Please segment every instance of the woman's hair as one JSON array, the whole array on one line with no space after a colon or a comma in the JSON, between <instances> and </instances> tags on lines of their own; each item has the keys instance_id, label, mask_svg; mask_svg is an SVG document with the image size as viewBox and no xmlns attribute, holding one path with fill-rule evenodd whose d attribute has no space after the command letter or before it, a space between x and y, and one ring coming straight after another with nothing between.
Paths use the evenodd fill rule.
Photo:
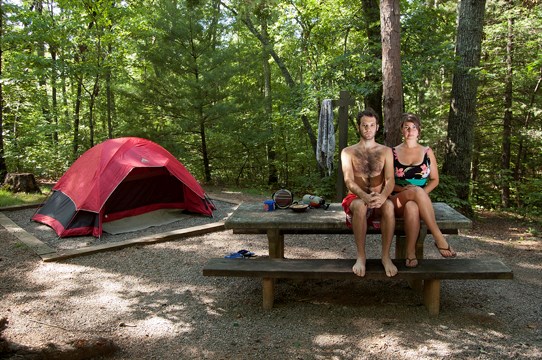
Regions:
<instances>
[{"instance_id":1,"label":"woman's hair","mask_svg":"<svg viewBox=\"0 0 542 360\"><path fill-rule=\"evenodd\" d=\"M410 122L416 125L417 128L419 133L421 132L421 123L417 115L409 113L404 113L401 118L400 128L401 126L401 129L406 122Z\"/></svg>"}]
</instances>

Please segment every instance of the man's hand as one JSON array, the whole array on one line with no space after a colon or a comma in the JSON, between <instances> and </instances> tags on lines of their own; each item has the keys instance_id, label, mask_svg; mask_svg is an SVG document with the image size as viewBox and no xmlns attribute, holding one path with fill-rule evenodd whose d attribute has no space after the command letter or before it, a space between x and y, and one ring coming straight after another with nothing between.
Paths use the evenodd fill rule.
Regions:
<instances>
[{"instance_id":1,"label":"man's hand","mask_svg":"<svg viewBox=\"0 0 542 360\"><path fill-rule=\"evenodd\" d=\"M370 198L368 203L367 204L368 208L379 208L383 205L387 198L383 195L381 193L373 192L371 193L370 194Z\"/></svg>"}]
</instances>

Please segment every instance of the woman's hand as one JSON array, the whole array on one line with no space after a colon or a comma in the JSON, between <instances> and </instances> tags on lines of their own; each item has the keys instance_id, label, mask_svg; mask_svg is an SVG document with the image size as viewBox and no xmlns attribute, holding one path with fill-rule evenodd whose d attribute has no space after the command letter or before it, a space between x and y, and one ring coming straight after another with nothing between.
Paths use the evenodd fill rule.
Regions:
<instances>
[{"instance_id":1,"label":"woman's hand","mask_svg":"<svg viewBox=\"0 0 542 360\"><path fill-rule=\"evenodd\" d=\"M407 185L403 187L402 186L401 192L409 189L417 187L414 185L410 184L408 185Z\"/></svg>"}]
</instances>

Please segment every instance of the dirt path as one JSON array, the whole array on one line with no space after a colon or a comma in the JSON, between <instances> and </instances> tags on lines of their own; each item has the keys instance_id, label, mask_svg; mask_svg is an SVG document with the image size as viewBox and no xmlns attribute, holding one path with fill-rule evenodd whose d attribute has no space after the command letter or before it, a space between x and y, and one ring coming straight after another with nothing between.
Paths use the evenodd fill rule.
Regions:
<instances>
[{"instance_id":1,"label":"dirt path","mask_svg":"<svg viewBox=\"0 0 542 360\"><path fill-rule=\"evenodd\" d=\"M228 231L148 246L130 248L52 263L43 263L4 229L0 229L0 317L9 321L3 335L8 344L30 350L50 348L53 343L66 351L103 337L120 348L110 358L117 359L480 359L538 359L542 357L542 239L532 235L531 226L509 217L481 214L471 231L447 238L463 258L500 258L514 270L514 280L468 281L444 281L442 288L441 314L436 318L429 317L418 294L401 281L281 281L277 284L276 307L271 311L261 310L261 284L257 279L224 278L206 278L201 275L201 268L209 257L221 257L228 252L246 248L264 256L266 250L265 235L235 235ZM351 235L297 235L288 238L289 257L326 257L351 258L355 255ZM265 197L226 193L214 188L211 194L224 198L262 201ZM371 237L368 245L371 258L379 256L379 237ZM84 351L64 358L85 358L91 351ZM437 251L428 246L427 257L438 257ZM0 358L9 358L2 350L0 342Z\"/></svg>"}]
</instances>

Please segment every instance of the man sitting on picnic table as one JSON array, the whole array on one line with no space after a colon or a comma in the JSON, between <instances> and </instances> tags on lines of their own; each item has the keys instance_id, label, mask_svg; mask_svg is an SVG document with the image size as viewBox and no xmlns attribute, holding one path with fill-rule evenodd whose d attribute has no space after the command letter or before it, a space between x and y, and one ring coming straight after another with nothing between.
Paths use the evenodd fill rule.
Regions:
<instances>
[{"instance_id":1,"label":"man sitting on picnic table","mask_svg":"<svg viewBox=\"0 0 542 360\"><path fill-rule=\"evenodd\" d=\"M388 198L394 187L393 155L391 148L377 143L375 137L379 127L377 114L371 110L364 110L358 114L357 119L358 130L360 134L360 140L357 144L344 148L341 154L342 167L345 184L349 191L342 203L346 216L347 225L353 229L357 250L357 259L352 271L357 275L363 277L366 271L366 259L365 244L368 222L377 219L381 219L382 249L382 256L381 260L387 276L391 277L397 274L397 269L390 258L390 250L394 234L395 222L394 208L392 203Z\"/></svg>"}]
</instances>

